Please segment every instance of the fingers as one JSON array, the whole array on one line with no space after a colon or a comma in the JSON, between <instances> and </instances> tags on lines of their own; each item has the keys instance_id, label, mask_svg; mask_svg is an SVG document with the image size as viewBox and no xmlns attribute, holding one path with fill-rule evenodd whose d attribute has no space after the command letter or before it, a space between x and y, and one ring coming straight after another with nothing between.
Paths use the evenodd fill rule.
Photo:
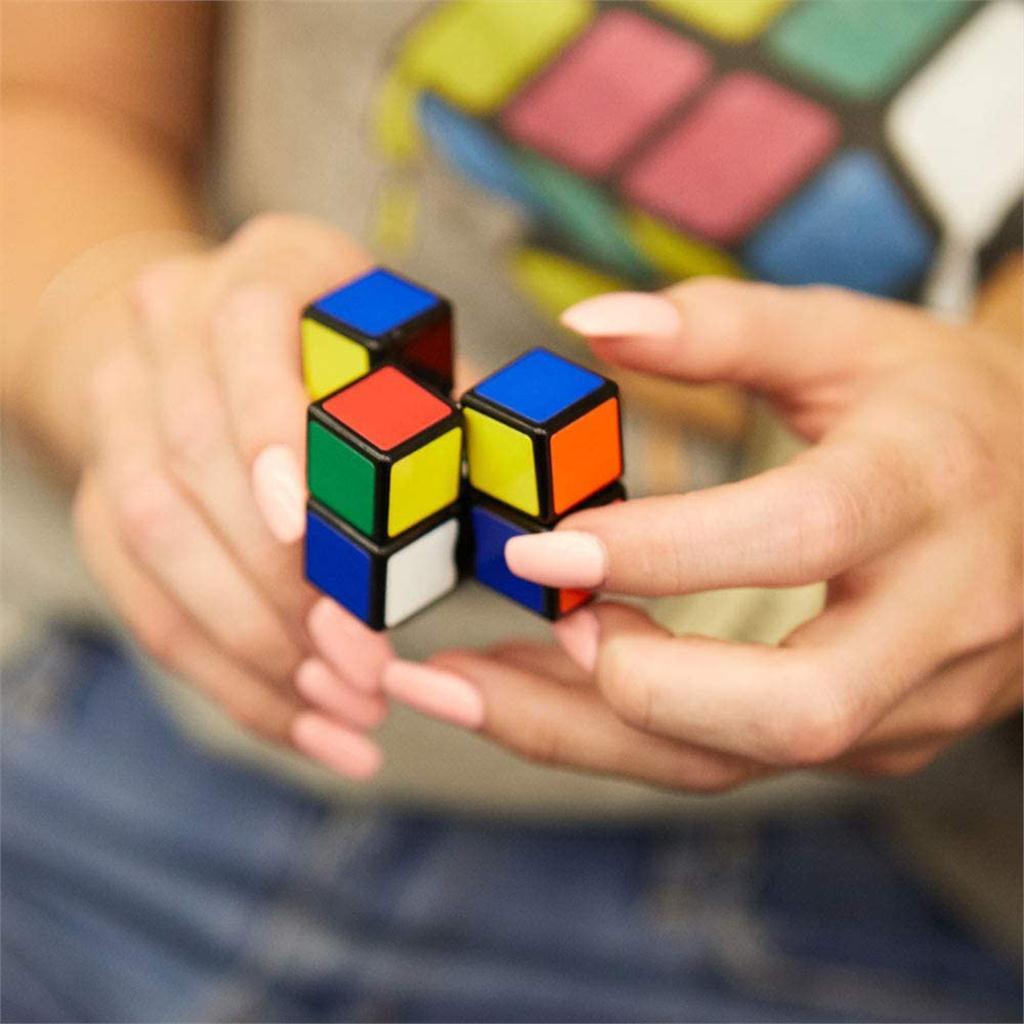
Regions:
<instances>
[{"instance_id":1,"label":"fingers","mask_svg":"<svg viewBox=\"0 0 1024 1024\"><path fill-rule=\"evenodd\" d=\"M395 661L385 670L384 685L391 696L446 722L478 729L501 746L534 763L628 777L657 785L703 792L716 792L733 787L757 775L761 769L736 759L717 755L640 732L622 721L592 691L567 687L517 665L476 653L459 651L437 656L430 667Z\"/></svg>"},{"instance_id":2,"label":"fingers","mask_svg":"<svg viewBox=\"0 0 1024 1024\"><path fill-rule=\"evenodd\" d=\"M152 365L161 447L170 469L243 568L273 604L297 622L309 601L308 589L302 586L296 553L283 553L254 504L247 466L240 459L233 440L229 416L212 370L202 291L209 287L198 268L205 264L192 258L155 265L142 275L135 287L135 305L145 351Z\"/></svg>"},{"instance_id":3,"label":"fingers","mask_svg":"<svg viewBox=\"0 0 1024 1024\"><path fill-rule=\"evenodd\" d=\"M619 366L693 382L729 382L781 397L835 389L854 372L863 369L874 354L864 340L877 338L889 344L900 331L920 334L921 317L902 307L830 288L784 288L773 285L702 277L654 294L614 293L587 300L568 309L561 318L565 325L585 337L602 359Z\"/></svg>"},{"instance_id":4,"label":"fingers","mask_svg":"<svg viewBox=\"0 0 1024 1024\"><path fill-rule=\"evenodd\" d=\"M510 569L521 577L549 586L600 589L616 593L655 596L743 586L792 586L828 579L890 547L916 525L928 510L929 495L919 471L884 439L862 436L828 440L789 464L744 481L680 495L646 498L590 509L565 518L555 531L514 537L504 549Z\"/></svg>"},{"instance_id":5,"label":"fingers","mask_svg":"<svg viewBox=\"0 0 1024 1024\"><path fill-rule=\"evenodd\" d=\"M307 619L307 629L318 650L337 675L349 685L362 693L372 695L380 692L383 670L395 655L386 633L375 632L332 600L325 597L315 603Z\"/></svg>"},{"instance_id":6,"label":"fingers","mask_svg":"<svg viewBox=\"0 0 1024 1024\"><path fill-rule=\"evenodd\" d=\"M598 688L617 715L633 727L774 766L798 767L825 764L849 753L862 737L948 656L949 647L934 635L931 623L948 619L947 595L922 578L917 565L907 565L906 575L920 584L916 590L904 578L880 580L876 586L839 603L796 632L780 647L722 642L701 637L673 637L634 609L604 602L581 610L560 624L557 635L581 666L593 670Z\"/></svg>"},{"instance_id":7,"label":"fingers","mask_svg":"<svg viewBox=\"0 0 1024 1024\"><path fill-rule=\"evenodd\" d=\"M321 709L339 722L361 730L369 730L378 727L384 720L387 714L387 703L379 694L366 694L345 683L323 662L313 657L302 663L296 673L295 682L297 690L312 705Z\"/></svg>"},{"instance_id":8,"label":"fingers","mask_svg":"<svg viewBox=\"0 0 1024 1024\"><path fill-rule=\"evenodd\" d=\"M303 705L298 696L270 685L219 651L183 611L142 571L120 541L113 515L95 477L85 476L76 499L75 520L81 549L89 571L109 596L113 606L146 651L170 671L187 678L217 701L239 723L262 737L281 743L291 743L291 726Z\"/></svg>"},{"instance_id":9,"label":"fingers","mask_svg":"<svg viewBox=\"0 0 1024 1024\"><path fill-rule=\"evenodd\" d=\"M96 376L91 421L98 438L97 475L127 547L173 599L181 605L225 653L247 664L256 672L274 680L289 681L303 655L268 604L163 467L148 388L149 380L139 358L124 351Z\"/></svg>"}]
</instances>

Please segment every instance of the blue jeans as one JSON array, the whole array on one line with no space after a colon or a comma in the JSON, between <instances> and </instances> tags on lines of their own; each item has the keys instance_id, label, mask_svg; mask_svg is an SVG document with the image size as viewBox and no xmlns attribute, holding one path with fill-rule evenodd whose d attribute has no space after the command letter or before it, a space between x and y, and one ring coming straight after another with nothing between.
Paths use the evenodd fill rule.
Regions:
<instances>
[{"instance_id":1,"label":"blue jeans","mask_svg":"<svg viewBox=\"0 0 1024 1024\"><path fill-rule=\"evenodd\" d=\"M197 748L175 728L123 652L102 637L59 630L32 663L7 673L3 740L3 900L2 1019L9 1021L493 1021L1020 1020L1021 990L1015 971L973 940L894 864L868 819L838 816L809 822L657 827L532 825L333 806Z\"/></svg>"}]
</instances>

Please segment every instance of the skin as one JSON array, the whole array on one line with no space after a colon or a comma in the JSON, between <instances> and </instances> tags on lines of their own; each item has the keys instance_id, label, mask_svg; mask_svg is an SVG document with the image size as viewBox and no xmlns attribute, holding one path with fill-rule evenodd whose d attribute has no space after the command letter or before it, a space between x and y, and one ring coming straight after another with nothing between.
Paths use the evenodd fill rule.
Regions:
<instances>
[{"instance_id":1,"label":"skin","mask_svg":"<svg viewBox=\"0 0 1024 1024\"><path fill-rule=\"evenodd\" d=\"M871 775L898 775L919 770L957 739L1021 707L1021 382L1019 349L1009 334L987 327L950 325L914 308L825 288L794 289L708 279L675 286L662 294L678 315L672 334L589 337L594 353L607 363L686 382L726 381L762 394L811 447L791 463L747 480L689 494L655 497L587 511L563 520L558 530L597 538L605 555L604 592L651 597L738 586L790 586L828 580L825 611L773 647L672 636L635 608L609 601L577 613L555 628L571 658L554 648L508 643L485 653L457 649L437 655L435 664L472 685L481 696L478 728L497 742L531 759L703 792L728 789L769 773L815 766ZM577 582L550 572L533 577L552 586Z\"/></svg>"},{"instance_id":2,"label":"skin","mask_svg":"<svg viewBox=\"0 0 1024 1024\"><path fill-rule=\"evenodd\" d=\"M484 713L474 727L531 759L696 790L724 789L768 772L824 763L866 773L913 771L957 736L980 727L1019 704L1020 536L1019 365L998 329L946 327L920 312L832 292L707 282L671 290L683 327L672 342L639 336L594 340L595 354L610 364L681 382L722 381L761 392L815 447L788 469L714 491L634 502L564 524L599 538L608 556L607 591L674 594L711 587L829 580L829 608L776 650L669 637L635 611L608 603L560 632L579 658L581 632L591 629L598 643L582 669L557 648L510 643L489 652L449 652L436 660L471 688ZM396 663L388 643L302 584L297 545L279 543L253 510L252 466L267 446L284 446L301 470L304 400L299 377L296 323L304 301L369 264L366 254L338 232L299 217L262 215L227 240L209 238L198 210L197 170L206 151L216 20L203 4L98 4L5 4L3 41L4 231L8 251L3 284L3 413L74 490L75 521L84 560L145 649L259 736L296 748L346 776L365 778L378 769L381 753L366 735L387 710L379 688Z\"/></svg>"}]
</instances>

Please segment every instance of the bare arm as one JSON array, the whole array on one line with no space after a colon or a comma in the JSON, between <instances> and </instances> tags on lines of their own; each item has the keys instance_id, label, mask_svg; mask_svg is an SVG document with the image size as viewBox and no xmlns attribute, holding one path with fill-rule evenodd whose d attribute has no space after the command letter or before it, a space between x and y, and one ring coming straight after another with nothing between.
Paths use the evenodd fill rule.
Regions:
<instances>
[{"instance_id":1,"label":"bare arm","mask_svg":"<svg viewBox=\"0 0 1024 1024\"><path fill-rule=\"evenodd\" d=\"M32 433L54 456L72 467L79 461L81 432L68 410L75 407L85 360L97 355L94 351L68 351L73 333L48 329L108 291L112 292L146 262L190 242L172 233L199 230L194 184L206 140L213 33L213 11L204 3L33 3L5 3L2 45L3 87L3 155L2 220L6 257L3 274L3 408L5 418ZM75 259L102 243L124 236L136 236L97 252L96 259ZM95 331L86 347L102 346L110 331ZM46 288L66 268L58 289Z\"/></svg>"}]
</instances>

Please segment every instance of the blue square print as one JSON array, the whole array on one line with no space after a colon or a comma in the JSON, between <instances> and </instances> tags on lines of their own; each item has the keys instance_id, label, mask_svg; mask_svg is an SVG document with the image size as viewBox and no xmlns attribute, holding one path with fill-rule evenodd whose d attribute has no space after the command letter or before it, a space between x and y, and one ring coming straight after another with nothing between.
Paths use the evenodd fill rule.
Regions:
<instances>
[{"instance_id":1,"label":"blue square print","mask_svg":"<svg viewBox=\"0 0 1024 1024\"><path fill-rule=\"evenodd\" d=\"M381 268L376 268L360 278L314 301L313 307L330 317L344 323L369 336L380 336L438 305L440 300L436 295Z\"/></svg>"},{"instance_id":2,"label":"blue square print","mask_svg":"<svg viewBox=\"0 0 1024 1024\"><path fill-rule=\"evenodd\" d=\"M831 284L888 297L904 297L921 283L931 262L935 243L882 162L873 153L853 149L834 160L806 188L761 227L745 248L745 264L758 277L784 285Z\"/></svg>"},{"instance_id":3,"label":"blue square print","mask_svg":"<svg viewBox=\"0 0 1024 1024\"><path fill-rule=\"evenodd\" d=\"M544 588L513 574L508 568L504 555L505 544L510 538L524 534L521 528L482 506L474 506L471 515L475 551L474 560L474 574L479 581L520 604L539 613L544 614Z\"/></svg>"},{"instance_id":4,"label":"blue square print","mask_svg":"<svg viewBox=\"0 0 1024 1024\"><path fill-rule=\"evenodd\" d=\"M307 509L306 558L306 577L314 585L364 622L369 619L372 566L370 554L312 509Z\"/></svg>"},{"instance_id":5,"label":"blue square print","mask_svg":"<svg viewBox=\"0 0 1024 1024\"><path fill-rule=\"evenodd\" d=\"M604 381L601 377L547 350L539 348L528 352L480 383L474 390L479 395L530 421L543 423L599 388Z\"/></svg>"}]
</instances>

